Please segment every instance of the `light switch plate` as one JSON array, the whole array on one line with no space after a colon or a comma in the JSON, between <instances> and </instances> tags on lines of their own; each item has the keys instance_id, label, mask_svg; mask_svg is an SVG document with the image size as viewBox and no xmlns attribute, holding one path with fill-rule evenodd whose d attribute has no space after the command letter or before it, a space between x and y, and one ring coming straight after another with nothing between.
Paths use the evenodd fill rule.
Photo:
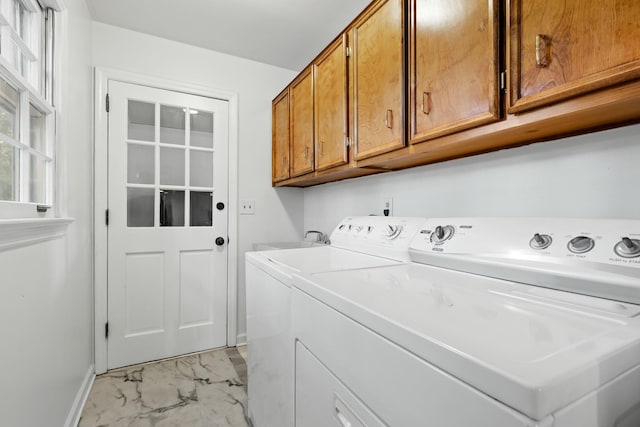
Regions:
<instances>
[{"instance_id":1,"label":"light switch plate","mask_svg":"<svg viewBox=\"0 0 640 427\"><path fill-rule=\"evenodd\" d=\"M255 200L243 199L241 200L240 201L240 214L243 215L254 215L255 213Z\"/></svg>"}]
</instances>

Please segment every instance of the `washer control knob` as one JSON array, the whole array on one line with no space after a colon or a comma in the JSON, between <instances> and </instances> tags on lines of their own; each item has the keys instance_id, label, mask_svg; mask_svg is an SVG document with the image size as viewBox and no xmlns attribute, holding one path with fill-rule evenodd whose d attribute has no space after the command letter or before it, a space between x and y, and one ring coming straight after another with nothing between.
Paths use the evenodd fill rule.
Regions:
<instances>
[{"instance_id":1,"label":"washer control knob","mask_svg":"<svg viewBox=\"0 0 640 427\"><path fill-rule=\"evenodd\" d=\"M450 225L443 226L439 225L434 230L431 235L430 239L432 243L439 244L451 238L454 234L454 227Z\"/></svg>"},{"instance_id":2,"label":"washer control knob","mask_svg":"<svg viewBox=\"0 0 640 427\"><path fill-rule=\"evenodd\" d=\"M614 246L614 250L616 254L622 257L627 258L634 258L640 256L640 240L636 239L631 239L627 237L623 237L620 242L619 242Z\"/></svg>"},{"instance_id":3,"label":"washer control knob","mask_svg":"<svg viewBox=\"0 0 640 427\"><path fill-rule=\"evenodd\" d=\"M396 238L401 234L402 230L402 226L388 224L386 230L386 238L390 240L392 240Z\"/></svg>"},{"instance_id":4,"label":"washer control knob","mask_svg":"<svg viewBox=\"0 0 640 427\"><path fill-rule=\"evenodd\" d=\"M532 249L539 250L543 250L547 248L551 245L552 241L551 236L544 234L535 233L533 237L530 241L530 245Z\"/></svg>"},{"instance_id":5,"label":"washer control knob","mask_svg":"<svg viewBox=\"0 0 640 427\"><path fill-rule=\"evenodd\" d=\"M567 246L570 251L577 254L580 254L588 252L595 246L595 242L592 238L585 236L577 236L570 240Z\"/></svg>"},{"instance_id":6,"label":"washer control knob","mask_svg":"<svg viewBox=\"0 0 640 427\"><path fill-rule=\"evenodd\" d=\"M358 225L356 225L355 230L356 228L356 232L358 232L362 231L363 227L364 226Z\"/></svg>"}]
</instances>

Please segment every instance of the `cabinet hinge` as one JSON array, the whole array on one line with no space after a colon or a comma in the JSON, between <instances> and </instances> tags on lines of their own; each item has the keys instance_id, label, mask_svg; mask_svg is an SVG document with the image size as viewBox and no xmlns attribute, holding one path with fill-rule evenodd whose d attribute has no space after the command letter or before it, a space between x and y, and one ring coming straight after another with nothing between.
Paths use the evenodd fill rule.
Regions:
<instances>
[{"instance_id":1,"label":"cabinet hinge","mask_svg":"<svg viewBox=\"0 0 640 427\"><path fill-rule=\"evenodd\" d=\"M348 136L345 136L345 147L348 148L350 147L350 143L349 138Z\"/></svg>"},{"instance_id":2,"label":"cabinet hinge","mask_svg":"<svg viewBox=\"0 0 640 427\"><path fill-rule=\"evenodd\" d=\"M502 71L500 74L500 90L503 90L501 91L506 92L507 90L507 85L506 80L507 74L506 76L506 71Z\"/></svg>"},{"instance_id":3,"label":"cabinet hinge","mask_svg":"<svg viewBox=\"0 0 640 427\"><path fill-rule=\"evenodd\" d=\"M351 49L348 45L346 48L346 57L350 57L351 55Z\"/></svg>"},{"instance_id":4,"label":"cabinet hinge","mask_svg":"<svg viewBox=\"0 0 640 427\"><path fill-rule=\"evenodd\" d=\"M106 94L106 112L109 112L110 110L110 101L109 94Z\"/></svg>"},{"instance_id":5,"label":"cabinet hinge","mask_svg":"<svg viewBox=\"0 0 640 427\"><path fill-rule=\"evenodd\" d=\"M105 324L105 339L108 339L109 335L109 324L107 321Z\"/></svg>"},{"instance_id":6,"label":"cabinet hinge","mask_svg":"<svg viewBox=\"0 0 640 427\"><path fill-rule=\"evenodd\" d=\"M108 226L109 224L109 211L107 208L105 211L105 225Z\"/></svg>"}]
</instances>

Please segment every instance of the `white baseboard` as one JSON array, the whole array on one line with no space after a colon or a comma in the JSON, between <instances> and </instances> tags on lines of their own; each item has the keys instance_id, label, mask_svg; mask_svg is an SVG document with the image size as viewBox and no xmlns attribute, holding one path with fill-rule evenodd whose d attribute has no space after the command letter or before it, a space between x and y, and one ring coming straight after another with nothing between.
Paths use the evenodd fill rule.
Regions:
<instances>
[{"instance_id":1,"label":"white baseboard","mask_svg":"<svg viewBox=\"0 0 640 427\"><path fill-rule=\"evenodd\" d=\"M246 345L247 343L247 338L246 333L242 333L237 335L236 344L236 346Z\"/></svg>"},{"instance_id":2,"label":"white baseboard","mask_svg":"<svg viewBox=\"0 0 640 427\"><path fill-rule=\"evenodd\" d=\"M71 408L65 422L64 427L77 427L84 407L95 378L94 366L92 363L88 369Z\"/></svg>"}]
</instances>

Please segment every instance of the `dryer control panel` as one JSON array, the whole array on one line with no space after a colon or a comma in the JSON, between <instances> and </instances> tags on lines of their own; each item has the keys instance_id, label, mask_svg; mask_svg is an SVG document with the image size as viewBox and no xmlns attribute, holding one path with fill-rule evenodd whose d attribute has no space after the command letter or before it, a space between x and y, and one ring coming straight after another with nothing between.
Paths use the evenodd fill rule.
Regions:
<instances>
[{"instance_id":1,"label":"dryer control panel","mask_svg":"<svg viewBox=\"0 0 640 427\"><path fill-rule=\"evenodd\" d=\"M630 302L640 303L640 220L628 220L532 218L439 218L427 220L410 245L411 259L416 262L535 285Z\"/></svg>"},{"instance_id":2,"label":"dryer control panel","mask_svg":"<svg viewBox=\"0 0 640 427\"><path fill-rule=\"evenodd\" d=\"M403 261L409 261L408 249L412 239L422 228L427 218L417 217L398 217L364 216L362 217L348 217L339 222L331 234L330 238L332 246Z\"/></svg>"}]
</instances>

